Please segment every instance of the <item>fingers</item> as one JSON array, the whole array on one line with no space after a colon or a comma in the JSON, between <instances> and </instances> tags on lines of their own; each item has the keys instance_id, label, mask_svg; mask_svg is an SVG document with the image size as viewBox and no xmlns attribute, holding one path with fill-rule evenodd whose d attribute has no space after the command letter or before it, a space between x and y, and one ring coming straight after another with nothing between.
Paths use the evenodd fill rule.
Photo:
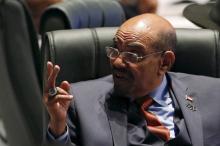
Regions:
<instances>
[{"instance_id":1,"label":"fingers","mask_svg":"<svg viewBox=\"0 0 220 146\"><path fill-rule=\"evenodd\" d=\"M48 61L47 64L47 80L51 74L53 70L53 66L52 62Z\"/></svg>"},{"instance_id":2,"label":"fingers","mask_svg":"<svg viewBox=\"0 0 220 146\"><path fill-rule=\"evenodd\" d=\"M52 105L56 103L62 104L60 103L65 103L72 100L73 99L73 95L66 94L66 95L59 94L55 96L52 100L48 100L46 104L48 105Z\"/></svg>"},{"instance_id":3,"label":"fingers","mask_svg":"<svg viewBox=\"0 0 220 146\"><path fill-rule=\"evenodd\" d=\"M61 88L66 91L69 92L70 89L70 85L68 81L64 81L60 84L60 88Z\"/></svg>"},{"instance_id":4,"label":"fingers","mask_svg":"<svg viewBox=\"0 0 220 146\"><path fill-rule=\"evenodd\" d=\"M48 84L50 89L51 88L55 87L56 79L58 74L60 70L60 67L57 65L55 65L53 69L53 71L48 79Z\"/></svg>"},{"instance_id":5,"label":"fingers","mask_svg":"<svg viewBox=\"0 0 220 146\"><path fill-rule=\"evenodd\" d=\"M56 87L58 92L58 94L67 95L69 94L68 91L62 88L58 87Z\"/></svg>"},{"instance_id":6,"label":"fingers","mask_svg":"<svg viewBox=\"0 0 220 146\"><path fill-rule=\"evenodd\" d=\"M61 101L63 102L67 101L72 100L73 96L71 95L69 95L70 86L69 82L65 81L62 82L59 87L56 87L56 81L58 74L60 70L60 67L57 65L53 65L53 63L49 61L47 63L47 85L45 89L45 93L43 97L44 101L47 105L57 103ZM49 97L48 94L50 88L56 88L57 90L57 94L55 96Z\"/></svg>"},{"instance_id":7,"label":"fingers","mask_svg":"<svg viewBox=\"0 0 220 146\"><path fill-rule=\"evenodd\" d=\"M60 67L58 65L54 65L50 62L47 63L48 76L47 89L45 90L48 90L50 88L54 88L56 83L56 79L58 74L60 70Z\"/></svg>"},{"instance_id":8,"label":"fingers","mask_svg":"<svg viewBox=\"0 0 220 146\"><path fill-rule=\"evenodd\" d=\"M68 91L59 87L56 87L57 92L54 96L50 96L48 93L44 95L44 101L46 102L50 102L48 101L55 100L53 99L60 95L69 95Z\"/></svg>"}]
</instances>

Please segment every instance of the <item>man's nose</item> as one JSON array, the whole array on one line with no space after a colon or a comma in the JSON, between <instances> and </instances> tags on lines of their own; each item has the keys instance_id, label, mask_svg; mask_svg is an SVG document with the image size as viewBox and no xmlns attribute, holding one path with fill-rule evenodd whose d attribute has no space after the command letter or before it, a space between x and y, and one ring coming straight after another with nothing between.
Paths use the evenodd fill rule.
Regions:
<instances>
[{"instance_id":1,"label":"man's nose","mask_svg":"<svg viewBox=\"0 0 220 146\"><path fill-rule=\"evenodd\" d=\"M112 65L118 68L122 68L126 67L126 64L121 55L119 55L112 63Z\"/></svg>"}]
</instances>

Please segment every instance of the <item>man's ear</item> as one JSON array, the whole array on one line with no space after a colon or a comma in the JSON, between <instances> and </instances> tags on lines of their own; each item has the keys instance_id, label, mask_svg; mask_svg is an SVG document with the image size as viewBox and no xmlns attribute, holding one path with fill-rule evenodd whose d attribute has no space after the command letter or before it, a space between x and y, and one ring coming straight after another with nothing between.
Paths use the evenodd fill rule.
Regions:
<instances>
[{"instance_id":1,"label":"man's ear","mask_svg":"<svg viewBox=\"0 0 220 146\"><path fill-rule=\"evenodd\" d=\"M160 74L161 75L165 73L170 70L170 69L175 61L175 55L173 51L167 51L163 54L163 58L161 59L159 72Z\"/></svg>"}]
</instances>

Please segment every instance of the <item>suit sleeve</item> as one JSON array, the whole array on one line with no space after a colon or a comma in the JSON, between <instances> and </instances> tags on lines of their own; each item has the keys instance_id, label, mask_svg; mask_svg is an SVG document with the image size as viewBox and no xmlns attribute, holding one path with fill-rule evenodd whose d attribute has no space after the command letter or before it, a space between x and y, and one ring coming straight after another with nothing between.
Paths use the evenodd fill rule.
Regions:
<instances>
[{"instance_id":1,"label":"suit sleeve","mask_svg":"<svg viewBox=\"0 0 220 146\"><path fill-rule=\"evenodd\" d=\"M67 144L68 143L72 143L72 146L80 146L81 144L80 145L79 129L79 124L76 111L75 107L75 103L74 100L71 104L70 108L68 110L68 116L67 121L69 136Z\"/></svg>"}]
</instances>

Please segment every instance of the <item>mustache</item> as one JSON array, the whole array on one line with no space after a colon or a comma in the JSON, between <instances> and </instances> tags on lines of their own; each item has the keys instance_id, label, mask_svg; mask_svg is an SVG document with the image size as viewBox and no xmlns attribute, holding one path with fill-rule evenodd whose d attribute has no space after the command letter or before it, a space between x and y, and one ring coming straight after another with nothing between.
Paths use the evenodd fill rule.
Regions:
<instances>
[{"instance_id":1,"label":"mustache","mask_svg":"<svg viewBox=\"0 0 220 146\"><path fill-rule=\"evenodd\" d=\"M113 67L112 70L113 73L118 72L123 73L127 73L128 71L126 69Z\"/></svg>"},{"instance_id":2,"label":"mustache","mask_svg":"<svg viewBox=\"0 0 220 146\"><path fill-rule=\"evenodd\" d=\"M128 70L124 68L122 68L112 67L112 73L115 74L120 73L121 74L125 74L127 76L132 76L132 73Z\"/></svg>"}]
</instances>

